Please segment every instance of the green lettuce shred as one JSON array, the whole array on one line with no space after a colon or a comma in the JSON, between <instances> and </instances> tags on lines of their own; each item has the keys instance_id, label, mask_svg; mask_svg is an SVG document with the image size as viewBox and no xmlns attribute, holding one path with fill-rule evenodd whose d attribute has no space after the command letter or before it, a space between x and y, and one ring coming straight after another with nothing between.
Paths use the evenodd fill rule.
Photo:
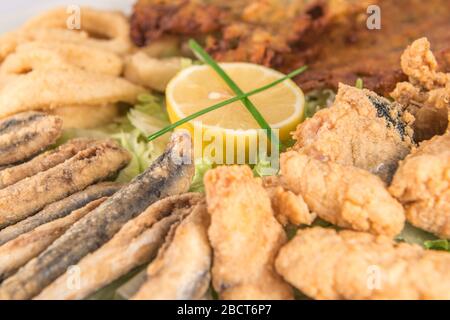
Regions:
<instances>
[{"instance_id":1,"label":"green lettuce shred","mask_svg":"<svg viewBox=\"0 0 450 320\"><path fill-rule=\"evenodd\" d=\"M450 252L450 244L448 240L439 239L437 240L429 240L424 242L424 246L428 249L435 250L447 251Z\"/></svg>"},{"instance_id":2,"label":"green lettuce shred","mask_svg":"<svg viewBox=\"0 0 450 320\"><path fill-rule=\"evenodd\" d=\"M189 191L194 192L204 192L204 186L203 179L205 174L208 170L212 169L213 165L211 161L209 159L205 158L199 158L195 160L195 173Z\"/></svg>"},{"instance_id":3,"label":"green lettuce shred","mask_svg":"<svg viewBox=\"0 0 450 320\"><path fill-rule=\"evenodd\" d=\"M334 91L329 89L324 89L322 90L314 90L310 92L305 95L305 116L308 118L312 117L315 113L321 109L328 107L332 104L334 100L336 95Z\"/></svg>"}]
</instances>

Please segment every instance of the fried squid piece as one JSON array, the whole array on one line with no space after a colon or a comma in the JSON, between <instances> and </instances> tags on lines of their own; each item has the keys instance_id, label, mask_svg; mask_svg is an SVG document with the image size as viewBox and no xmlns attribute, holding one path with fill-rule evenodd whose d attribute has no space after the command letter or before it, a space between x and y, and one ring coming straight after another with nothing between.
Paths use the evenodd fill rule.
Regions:
<instances>
[{"instance_id":1,"label":"fried squid piece","mask_svg":"<svg viewBox=\"0 0 450 320\"><path fill-rule=\"evenodd\" d=\"M8 165L26 160L50 146L60 137L62 130L62 122L60 118L54 116L50 116L39 112L25 112L0 120L0 166Z\"/></svg>"},{"instance_id":2,"label":"fried squid piece","mask_svg":"<svg viewBox=\"0 0 450 320\"><path fill-rule=\"evenodd\" d=\"M285 187L297 195L301 195L308 207L322 219L338 226L355 230L385 235L393 237L402 231L405 219L404 210L400 203L391 196L380 178L364 170L350 166L345 166L331 162L323 162L294 151L290 151L281 155L281 178Z\"/></svg>"},{"instance_id":3,"label":"fried squid piece","mask_svg":"<svg viewBox=\"0 0 450 320\"><path fill-rule=\"evenodd\" d=\"M364 232L344 231L338 232L334 230L316 227L308 229L299 230L294 238L281 249L276 260L276 269L286 280L311 298L320 299L450 299L450 253L424 250L421 246L404 243L396 243L392 240L383 236L375 236Z\"/></svg>"},{"instance_id":4,"label":"fried squid piece","mask_svg":"<svg viewBox=\"0 0 450 320\"><path fill-rule=\"evenodd\" d=\"M86 256L76 265L80 270L81 281L80 286L67 286L72 275L69 270L43 290L35 299L56 300L82 299L135 268L151 260L163 242L172 225L180 221L188 211L202 199L201 194L184 194L179 196L172 196L159 201L149 207L137 217L127 222L113 238L98 250ZM185 254L189 251L189 259L193 258L191 249L183 252ZM184 267L185 263L181 263L176 266ZM160 293L161 287L153 293Z\"/></svg>"},{"instance_id":5,"label":"fried squid piece","mask_svg":"<svg viewBox=\"0 0 450 320\"><path fill-rule=\"evenodd\" d=\"M184 215L185 219L173 225L166 239L164 246L159 250L157 258L148 266L146 277L144 283L133 297L136 300L160 300L164 299L183 300L195 300L202 299L205 295L209 288L211 275L210 274L212 255L207 233L210 221L209 215L206 209L206 204L203 202L193 205Z\"/></svg>"},{"instance_id":6,"label":"fried squid piece","mask_svg":"<svg viewBox=\"0 0 450 320\"><path fill-rule=\"evenodd\" d=\"M441 237L450 239L450 132L442 136L436 136L430 140L422 142L418 148L404 160L402 161L390 187L389 191L404 205L407 219L410 223L417 227L433 233Z\"/></svg>"},{"instance_id":7,"label":"fried squid piece","mask_svg":"<svg viewBox=\"0 0 450 320\"><path fill-rule=\"evenodd\" d=\"M293 299L292 289L283 281L275 271L273 265L276 253L287 240L283 229L274 217L269 196L264 189L260 180L254 178L251 169L245 166L237 166L227 167L223 166L207 172L204 179L209 214L211 214L211 225L208 232L210 241L214 252L212 275L214 289L218 292L221 299Z\"/></svg>"},{"instance_id":8,"label":"fried squid piece","mask_svg":"<svg viewBox=\"0 0 450 320\"><path fill-rule=\"evenodd\" d=\"M39 173L0 190L0 229L29 217L50 203L60 200L74 193L84 189L88 186L95 183L106 179L112 176L127 165L130 160L130 156L126 150L122 148L114 141L99 141L90 147L77 153L76 155L64 162L48 170Z\"/></svg>"},{"instance_id":9,"label":"fried squid piece","mask_svg":"<svg viewBox=\"0 0 450 320\"><path fill-rule=\"evenodd\" d=\"M433 54L430 49L430 44L427 38L420 38L412 43L405 51L401 58L401 64L403 72L408 76L409 82L399 82L391 95L395 100L404 105L415 115L416 120L414 123L415 137L417 141L427 140L436 135L444 133L448 126L450 111L450 73L439 72L437 62Z\"/></svg>"},{"instance_id":10,"label":"fried squid piece","mask_svg":"<svg viewBox=\"0 0 450 320\"><path fill-rule=\"evenodd\" d=\"M352 165L378 175L385 181L389 182L398 165L398 161L402 159L409 153L413 143L412 136L413 132L410 124L414 119L412 115L403 111L402 106L396 103L392 103L370 91L359 89L341 84L334 104L330 107L319 111L311 118L300 124L293 136L297 141L293 149L318 159L326 161L330 161L345 165Z\"/></svg>"}]
</instances>

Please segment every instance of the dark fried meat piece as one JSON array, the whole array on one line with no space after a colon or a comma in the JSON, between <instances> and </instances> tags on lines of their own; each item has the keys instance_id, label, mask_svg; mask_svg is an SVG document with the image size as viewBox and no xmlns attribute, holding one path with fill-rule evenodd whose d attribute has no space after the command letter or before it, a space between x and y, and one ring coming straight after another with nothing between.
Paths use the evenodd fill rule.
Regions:
<instances>
[{"instance_id":1,"label":"dark fried meat piece","mask_svg":"<svg viewBox=\"0 0 450 320\"><path fill-rule=\"evenodd\" d=\"M36 295L67 270L68 267L75 264L88 254L96 250L112 238L126 222L140 214L151 204L165 197L186 192L189 188L194 172L194 166L192 162L191 137L184 131L173 133L169 147L148 169L86 216L77 222L41 254L29 262L15 274L3 282L0 288L0 299L28 299Z\"/></svg>"},{"instance_id":2,"label":"dark fried meat piece","mask_svg":"<svg viewBox=\"0 0 450 320\"><path fill-rule=\"evenodd\" d=\"M70 195L83 189L92 184L106 179L112 176L128 164L130 160L130 156L127 151L120 147L116 142L110 141L99 141L86 149L81 151L68 160L48 170L35 175L10 186L0 190L0 229L24 219L38 211L48 204L62 199Z\"/></svg>"},{"instance_id":3,"label":"dark fried meat piece","mask_svg":"<svg viewBox=\"0 0 450 320\"><path fill-rule=\"evenodd\" d=\"M396 103L392 103L368 90L362 90L345 85L341 85L333 105L316 113L313 117L300 124L293 136L297 141L293 149L317 159L334 162L344 165L352 165L378 175L386 182L390 181L398 165L398 161L402 159L409 153L413 143L412 139L413 131L410 125L414 118L411 114L403 111L403 107Z\"/></svg>"},{"instance_id":4,"label":"dark fried meat piece","mask_svg":"<svg viewBox=\"0 0 450 320\"><path fill-rule=\"evenodd\" d=\"M4 188L26 178L34 175L42 171L45 171L59 164L72 157L82 150L88 147L94 140L82 139L74 139L54 150L49 151L37 156L29 161L18 165L10 167L0 171L0 189Z\"/></svg>"},{"instance_id":5,"label":"dark fried meat piece","mask_svg":"<svg viewBox=\"0 0 450 320\"><path fill-rule=\"evenodd\" d=\"M50 204L37 213L15 224L0 230L0 246L7 242L44 224L51 222L51 221L65 217L73 211L78 209L97 199L110 196L121 188L121 184L110 182L103 182L87 187L86 189L71 195L59 201Z\"/></svg>"},{"instance_id":6,"label":"dark fried meat piece","mask_svg":"<svg viewBox=\"0 0 450 320\"><path fill-rule=\"evenodd\" d=\"M0 166L11 164L26 160L53 144L59 137L62 131L62 120L57 117L38 112L25 112L13 116L0 121Z\"/></svg>"}]
</instances>

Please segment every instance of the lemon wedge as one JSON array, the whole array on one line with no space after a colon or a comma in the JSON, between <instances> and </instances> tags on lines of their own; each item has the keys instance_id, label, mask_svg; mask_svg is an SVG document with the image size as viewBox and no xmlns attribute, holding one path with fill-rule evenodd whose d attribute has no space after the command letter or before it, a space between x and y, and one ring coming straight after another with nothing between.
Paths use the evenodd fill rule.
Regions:
<instances>
[{"instance_id":1,"label":"lemon wedge","mask_svg":"<svg viewBox=\"0 0 450 320\"><path fill-rule=\"evenodd\" d=\"M213 69L206 65L188 67L176 75L169 83L166 90L166 102L168 114L172 123L205 108L236 96L224 81ZM302 90L291 80L286 80L274 87L249 97L252 102L273 129L277 129L281 140L288 138L290 133L304 118L304 96ZM194 128L201 126L202 130L208 130L210 135L221 136L225 139L245 136L247 137L254 136L259 126L256 121L240 100L201 116L183 126L194 133ZM283 77L282 73L263 66L249 63L221 63L220 65L235 83L240 87L243 92L248 92L268 84Z\"/></svg>"}]
</instances>

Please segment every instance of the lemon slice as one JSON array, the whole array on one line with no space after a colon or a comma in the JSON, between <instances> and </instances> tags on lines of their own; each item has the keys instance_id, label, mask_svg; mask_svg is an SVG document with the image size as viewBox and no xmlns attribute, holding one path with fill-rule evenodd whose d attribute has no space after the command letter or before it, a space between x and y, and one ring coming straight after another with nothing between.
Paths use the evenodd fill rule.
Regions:
<instances>
[{"instance_id":1,"label":"lemon slice","mask_svg":"<svg viewBox=\"0 0 450 320\"><path fill-rule=\"evenodd\" d=\"M174 122L203 109L236 96L223 80L212 68L206 65L188 67L176 75L169 83L166 90L166 102L170 121ZM279 136L281 140L288 138L289 134L304 117L304 95L300 88L291 80L286 80L276 86L252 96L248 97L273 129L279 129ZM201 123L202 130L207 130L215 136L222 135L223 137L252 136L260 127L256 121L243 104L239 101L203 115L188 123L185 127L193 132L195 128ZM249 63L223 63L219 64L244 92L249 92L283 77L282 73L266 67Z\"/></svg>"}]
</instances>

